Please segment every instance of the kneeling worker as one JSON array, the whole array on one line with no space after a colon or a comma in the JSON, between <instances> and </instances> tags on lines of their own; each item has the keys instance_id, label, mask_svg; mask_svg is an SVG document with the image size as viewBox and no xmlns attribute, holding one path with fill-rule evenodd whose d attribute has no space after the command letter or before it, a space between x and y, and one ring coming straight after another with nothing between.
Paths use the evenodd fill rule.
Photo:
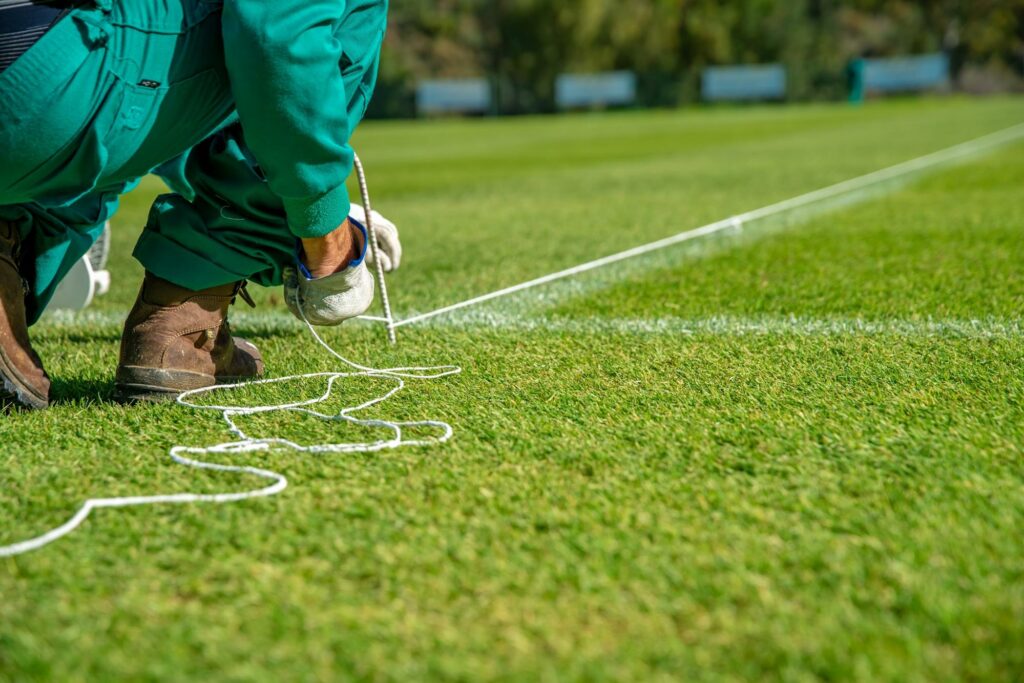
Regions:
<instances>
[{"instance_id":1,"label":"kneeling worker","mask_svg":"<svg viewBox=\"0 0 1024 683\"><path fill-rule=\"evenodd\" d=\"M226 318L229 305L239 297L248 300L246 281L274 287L287 279L289 307L315 324L336 324L366 311L373 299L373 281L366 268L366 229L349 217L350 203L345 184L354 164L349 138L364 113L374 87L386 20L385 0L0 0L0 398L32 409L48 406L50 381L29 340L28 327L38 319L61 279L97 238L123 195L148 173L160 175L174 192L157 198L133 255L146 267L145 280L124 328L116 380L120 397L130 400L172 397L186 390L260 376L264 364L256 346L231 336ZM396 234L381 243L384 266L397 266L401 253Z\"/></svg>"}]
</instances>

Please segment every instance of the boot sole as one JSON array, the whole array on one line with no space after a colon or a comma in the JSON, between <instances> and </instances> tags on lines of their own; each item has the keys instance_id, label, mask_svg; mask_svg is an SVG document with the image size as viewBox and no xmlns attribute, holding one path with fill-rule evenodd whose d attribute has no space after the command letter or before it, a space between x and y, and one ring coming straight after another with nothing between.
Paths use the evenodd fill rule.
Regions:
<instances>
[{"instance_id":1,"label":"boot sole","mask_svg":"<svg viewBox=\"0 0 1024 683\"><path fill-rule=\"evenodd\" d=\"M0 405L13 403L22 408L37 410L46 409L49 405L48 397L41 395L19 379L17 373L2 347L0 347L0 384Z\"/></svg>"},{"instance_id":2,"label":"boot sole","mask_svg":"<svg viewBox=\"0 0 1024 683\"><path fill-rule=\"evenodd\" d=\"M145 403L161 403L174 401L184 392L212 387L218 384L229 384L256 379L256 377L219 377L183 370L172 370L131 366L123 366L118 369L116 383L115 401L126 404Z\"/></svg>"}]
</instances>

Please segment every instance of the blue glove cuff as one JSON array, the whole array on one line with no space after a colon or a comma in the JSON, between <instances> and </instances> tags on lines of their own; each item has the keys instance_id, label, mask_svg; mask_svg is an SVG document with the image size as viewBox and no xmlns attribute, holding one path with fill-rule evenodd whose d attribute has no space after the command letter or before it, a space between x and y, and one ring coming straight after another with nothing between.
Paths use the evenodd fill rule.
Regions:
<instances>
[{"instance_id":1,"label":"blue glove cuff","mask_svg":"<svg viewBox=\"0 0 1024 683\"><path fill-rule=\"evenodd\" d=\"M346 269L358 267L363 264L367 256L369 239L367 228L361 223L353 218L349 217L348 220L352 225L359 229L362 234L363 238L362 250L358 258L349 263ZM300 273L309 281L315 280L301 259L301 241L296 240L295 261Z\"/></svg>"}]
</instances>

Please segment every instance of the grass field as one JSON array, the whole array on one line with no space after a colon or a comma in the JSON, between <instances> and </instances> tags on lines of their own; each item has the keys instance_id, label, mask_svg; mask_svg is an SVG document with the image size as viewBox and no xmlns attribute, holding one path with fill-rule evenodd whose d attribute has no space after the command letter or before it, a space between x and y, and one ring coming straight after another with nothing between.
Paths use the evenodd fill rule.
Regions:
<instances>
[{"instance_id":1,"label":"grass field","mask_svg":"<svg viewBox=\"0 0 1024 683\"><path fill-rule=\"evenodd\" d=\"M455 440L432 449L314 458L282 452L239 459L288 474L291 488L275 498L224 506L175 506L99 512L73 535L39 552L0 561L0 680L699 680L1024 681L1024 143L894 184L847 206L699 241L402 330L398 348L383 347L381 329L361 322L325 335L343 354L376 365L457 362L462 376L412 386L377 414L404 419L437 418L455 425ZM859 175L1024 121L1024 99L948 99L871 104L616 114L494 121L367 124L357 138L379 209L402 227L407 259L391 285L399 315L425 311ZM251 478L191 472L166 459L172 444L215 444L229 438L217 416L171 405L124 408L111 402L120 318L132 303L141 272L129 254L158 184L147 181L116 218L113 291L80 317L49 320L32 333L54 379L55 408L0 420L0 545L33 536L63 522L86 497L253 488ZM335 368L269 290L234 326L261 345L273 376ZM293 416L245 418L250 431L312 443L374 436ZM321 387L295 385L251 393L259 402L314 395ZM379 381L360 380L343 386L337 407L379 393Z\"/></svg>"}]
</instances>

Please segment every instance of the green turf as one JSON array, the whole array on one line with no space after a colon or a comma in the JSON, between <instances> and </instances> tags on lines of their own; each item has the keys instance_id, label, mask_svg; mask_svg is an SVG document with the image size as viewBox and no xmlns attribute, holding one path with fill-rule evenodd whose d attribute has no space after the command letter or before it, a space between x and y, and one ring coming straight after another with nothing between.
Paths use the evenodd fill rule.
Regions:
<instances>
[{"instance_id":1,"label":"green turf","mask_svg":"<svg viewBox=\"0 0 1024 683\"><path fill-rule=\"evenodd\" d=\"M449 420L458 431L452 444L431 450L312 458L282 452L243 459L288 474L292 486L278 498L222 507L172 507L100 512L74 535L41 552L0 562L0 680L891 680L1020 680L1024 672L1024 261L1024 145L1019 145L924 178L868 202L795 222L779 221L693 244L404 332L398 349L381 348L379 329L357 325L327 335L342 351L375 364L457 361L466 373L437 383L416 383L378 414ZM501 121L368 125L359 137L380 208L399 222L410 254L394 295L401 311L424 310L841 180L1023 121L1024 100L993 99L611 115ZM84 319L44 323L33 334L54 378L55 409L0 421L0 544L58 525L87 496L248 489L251 479L182 470L165 459L171 444L212 444L228 438L216 416L169 406L123 408L109 403L120 313L131 303L139 271L127 258L156 184L147 183L118 216L113 290ZM333 368L266 293L238 326L261 345L274 376ZM368 437L368 433L268 415L243 422L252 432L312 441ZM368 397L384 384L364 379L345 386L335 406ZM247 392L254 402L315 393L305 386Z\"/></svg>"}]
</instances>

